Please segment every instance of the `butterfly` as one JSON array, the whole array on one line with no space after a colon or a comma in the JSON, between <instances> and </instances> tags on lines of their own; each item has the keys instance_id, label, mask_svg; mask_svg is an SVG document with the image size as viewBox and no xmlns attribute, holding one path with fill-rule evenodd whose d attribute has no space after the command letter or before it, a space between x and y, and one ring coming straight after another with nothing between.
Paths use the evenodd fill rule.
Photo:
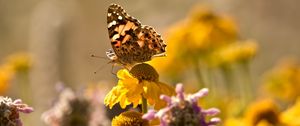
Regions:
<instances>
[{"instance_id":1,"label":"butterfly","mask_svg":"<svg viewBox=\"0 0 300 126\"><path fill-rule=\"evenodd\" d=\"M135 18L127 14L123 8L119 5L115 4L111 4L108 8L107 19L108 30L109 38L111 42L112 49L109 49L106 53L107 57L111 60L111 63L115 63L120 64L126 67L130 67L136 64L145 62L150 61L153 57L157 57L166 56L165 51L166 53L166 45L161 37L151 26L143 25Z\"/></svg>"}]
</instances>

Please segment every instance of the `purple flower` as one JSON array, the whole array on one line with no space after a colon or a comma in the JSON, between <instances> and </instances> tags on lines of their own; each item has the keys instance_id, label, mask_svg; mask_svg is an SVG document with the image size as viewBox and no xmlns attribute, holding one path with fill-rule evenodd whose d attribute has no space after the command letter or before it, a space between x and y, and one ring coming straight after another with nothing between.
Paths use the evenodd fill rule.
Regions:
<instances>
[{"instance_id":1,"label":"purple flower","mask_svg":"<svg viewBox=\"0 0 300 126\"><path fill-rule=\"evenodd\" d=\"M109 120L106 118L105 114L105 110L103 104L104 89L98 87L99 85L90 86L86 89L79 93L72 90L71 88L65 87L61 84L60 83L57 87L57 88L60 93L58 98L53 107L48 110L42 114L42 120L49 126L101 126L109 124Z\"/></svg>"},{"instance_id":2,"label":"purple flower","mask_svg":"<svg viewBox=\"0 0 300 126\"><path fill-rule=\"evenodd\" d=\"M28 105L23 103L21 99L14 100L14 102L11 98L7 97L4 97L0 96L0 118L1 126L22 126L22 123L19 117L19 112L25 113L29 113L33 112L33 108L32 107L28 107Z\"/></svg>"},{"instance_id":3,"label":"purple flower","mask_svg":"<svg viewBox=\"0 0 300 126\"><path fill-rule=\"evenodd\" d=\"M201 90L194 94L185 96L183 86L182 84L177 84L176 89L177 96L170 97L162 94L160 98L167 102L168 106L158 111L151 110L143 116L143 119L146 119L151 120L155 118L159 118L160 120L160 125L163 126L213 126L217 124L221 121L220 118L215 117L210 119L208 122L206 118L208 116L213 116L217 115L220 111L220 110L216 108L204 109L199 106L198 105L198 99L203 97L207 95L208 93L208 89L206 88L201 89Z\"/></svg>"},{"instance_id":4,"label":"purple flower","mask_svg":"<svg viewBox=\"0 0 300 126\"><path fill-rule=\"evenodd\" d=\"M52 108L42 114L42 118L46 124L47 124L51 126L77 126L88 125L88 122L90 118L90 111L89 106L90 108L90 103L85 99L77 96L70 88L64 88L61 92L61 93L58 100Z\"/></svg>"}]
</instances>

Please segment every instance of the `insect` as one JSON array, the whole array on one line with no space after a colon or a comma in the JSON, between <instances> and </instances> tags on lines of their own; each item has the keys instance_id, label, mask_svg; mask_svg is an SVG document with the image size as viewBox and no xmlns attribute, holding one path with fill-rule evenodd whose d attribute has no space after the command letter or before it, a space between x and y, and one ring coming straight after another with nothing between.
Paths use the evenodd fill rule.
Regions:
<instances>
[{"instance_id":1,"label":"insect","mask_svg":"<svg viewBox=\"0 0 300 126\"><path fill-rule=\"evenodd\" d=\"M106 53L107 57L111 60L111 63L116 63L128 68L129 68L138 63L149 61L154 57L158 57L165 56L165 51L166 45L161 37L151 26L143 25L135 18L127 14L123 8L119 5L115 4L111 4L108 8L107 19L108 30L110 41L111 41L112 49L109 49Z\"/></svg>"}]
</instances>

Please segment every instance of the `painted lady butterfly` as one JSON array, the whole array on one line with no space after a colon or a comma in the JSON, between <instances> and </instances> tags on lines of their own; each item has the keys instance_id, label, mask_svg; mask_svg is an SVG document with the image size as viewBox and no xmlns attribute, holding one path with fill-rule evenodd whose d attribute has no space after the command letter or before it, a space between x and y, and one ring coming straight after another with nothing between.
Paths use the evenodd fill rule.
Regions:
<instances>
[{"instance_id":1,"label":"painted lady butterfly","mask_svg":"<svg viewBox=\"0 0 300 126\"><path fill-rule=\"evenodd\" d=\"M115 4L112 4L108 7L107 20L109 36L113 50L109 50L105 53L111 60L112 63L117 63L122 65L126 67L129 67L138 63L149 61L154 57L165 56L165 51L166 45L159 34L155 32L153 28L149 26L143 25L135 18L127 14L123 8L119 5Z\"/></svg>"}]
</instances>

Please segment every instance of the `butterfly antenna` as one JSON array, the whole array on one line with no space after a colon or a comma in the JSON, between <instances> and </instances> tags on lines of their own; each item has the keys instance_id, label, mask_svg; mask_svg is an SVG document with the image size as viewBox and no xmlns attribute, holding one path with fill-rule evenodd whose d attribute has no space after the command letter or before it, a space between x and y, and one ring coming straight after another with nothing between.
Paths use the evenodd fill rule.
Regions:
<instances>
[{"instance_id":1,"label":"butterfly antenna","mask_svg":"<svg viewBox=\"0 0 300 126\"><path fill-rule=\"evenodd\" d=\"M107 60L110 60L106 57L96 56L95 54L91 54L91 57L96 58Z\"/></svg>"}]
</instances>

